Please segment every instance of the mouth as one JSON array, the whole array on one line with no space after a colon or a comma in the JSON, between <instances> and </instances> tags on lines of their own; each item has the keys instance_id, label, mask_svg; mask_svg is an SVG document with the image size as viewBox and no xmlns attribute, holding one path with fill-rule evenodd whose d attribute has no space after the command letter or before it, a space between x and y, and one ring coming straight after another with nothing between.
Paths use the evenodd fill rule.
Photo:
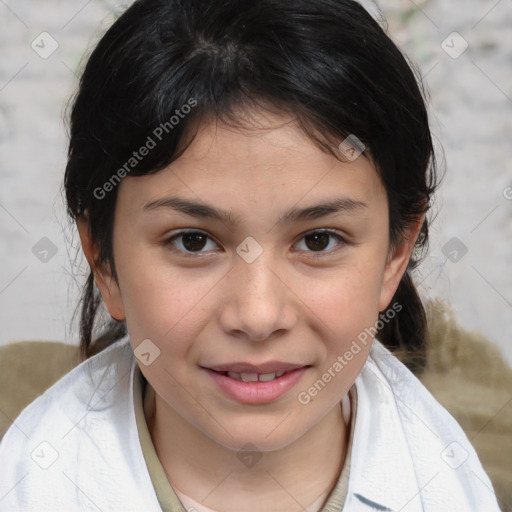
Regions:
<instances>
[{"instance_id":1,"label":"mouth","mask_svg":"<svg viewBox=\"0 0 512 512\"><path fill-rule=\"evenodd\" d=\"M256 366L243 363L227 367L202 368L212 379L218 389L227 397L239 403L248 404L262 404L276 401L296 386L311 365L284 364L274 365L281 367L274 371L269 371L269 363L261 372L262 366L256 367L261 371L255 371Z\"/></svg>"},{"instance_id":2,"label":"mouth","mask_svg":"<svg viewBox=\"0 0 512 512\"><path fill-rule=\"evenodd\" d=\"M223 375L235 380L245 382L269 382L277 379L295 370L284 371L284 370L275 372L265 373L239 373L231 371L217 371L216 373Z\"/></svg>"}]
</instances>

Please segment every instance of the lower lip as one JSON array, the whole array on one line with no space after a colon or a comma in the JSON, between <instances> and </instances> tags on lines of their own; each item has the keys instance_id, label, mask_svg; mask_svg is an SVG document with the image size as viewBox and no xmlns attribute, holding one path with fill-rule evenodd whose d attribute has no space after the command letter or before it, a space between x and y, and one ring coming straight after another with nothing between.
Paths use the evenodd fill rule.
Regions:
<instances>
[{"instance_id":1,"label":"lower lip","mask_svg":"<svg viewBox=\"0 0 512 512\"><path fill-rule=\"evenodd\" d=\"M269 403L277 400L290 390L301 378L306 371L308 367L303 367L298 369L291 371L271 381L265 382L245 382L234 379L215 371L205 368L206 371L226 395L235 401L246 404L256 404Z\"/></svg>"}]
</instances>

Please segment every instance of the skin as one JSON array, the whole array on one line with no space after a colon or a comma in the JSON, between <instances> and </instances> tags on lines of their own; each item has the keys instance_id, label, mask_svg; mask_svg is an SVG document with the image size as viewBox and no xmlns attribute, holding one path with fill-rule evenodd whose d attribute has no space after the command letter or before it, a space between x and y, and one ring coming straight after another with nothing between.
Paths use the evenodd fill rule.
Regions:
<instances>
[{"instance_id":1,"label":"skin","mask_svg":"<svg viewBox=\"0 0 512 512\"><path fill-rule=\"evenodd\" d=\"M252 113L259 127L244 132L218 123L202 124L194 141L184 155L166 169L150 176L125 178L120 185L115 213L114 259L119 281L112 278L107 268L95 264L97 249L89 236L85 219L79 222L82 244L109 312L115 318L126 319L133 349L149 338L162 353L150 366L138 365L149 383L144 398L145 414L157 454L173 486L205 505L221 512L253 512L257 495L259 511L301 510L334 488L345 458L348 433L341 414L340 400L349 390L368 357L370 342L306 406L297 399L299 393L308 389L337 360L364 329L374 325L380 312L387 308L404 273L423 219L419 219L396 248L389 247L387 194L372 162L363 155L352 162L339 160L321 151L289 118L275 114ZM277 401L265 404L240 404L225 396L201 366L242 361L257 363L274 360L311 365L296 386ZM206 218L194 217L166 207L145 209L146 205L170 196L206 203L229 212L240 221L237 225ZM280 225L279 217L292 208L302 208L340 198L363 202L366 207ZM235 250L250 235L264 250L254 262L246 263ZM247 443L252 443L263 456L252 468L242 464L236 453ZM169 238L184 229L197 229L209 237L196 247L182 237L170 242ZM320 250L306 234L319 229L335 230L345 241L332 236L320 240ZM190 246L201 251L184 256Z\"/></svg>"}]
</instances>

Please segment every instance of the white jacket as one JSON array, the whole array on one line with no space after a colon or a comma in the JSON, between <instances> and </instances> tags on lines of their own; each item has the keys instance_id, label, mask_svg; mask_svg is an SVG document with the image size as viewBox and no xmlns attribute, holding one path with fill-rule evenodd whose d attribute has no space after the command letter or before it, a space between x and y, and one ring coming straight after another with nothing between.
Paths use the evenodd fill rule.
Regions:
<instances>
[{"instance_id":1,"label":"white jacket","mask_svg":"<svg viewBox=\"0 0 512 512\"><path fill-rule=\"evenodd\" d=\"M134 406L136 361L127 337L73 369L25 409L6 433L0 445L0 511L68 512L77 511L161 511L145 462L138 436ZM358 398L347 499L342 512L392 511L398 512L500 512L492 486L463 430L405 366L378 342L374 341L370 356L355 382Z\"/></svg>"}]
</instances>

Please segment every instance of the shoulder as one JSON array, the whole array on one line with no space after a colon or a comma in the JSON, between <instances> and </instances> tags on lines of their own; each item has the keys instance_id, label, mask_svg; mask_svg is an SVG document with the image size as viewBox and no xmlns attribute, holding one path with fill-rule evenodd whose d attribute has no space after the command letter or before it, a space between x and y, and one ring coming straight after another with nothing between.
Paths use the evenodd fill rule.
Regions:
<instances>
[{"instance_id":1,"label":"shoulder","mask_svg":"<svg viewBox=\"0 0 512 512\"><path fill-rule=\"evenodd\" d=\"M380 342L375 341L366 365L367 378L377 382L383 394L392 399L406 430L411 429L420 429L431 433L435 439L450 441L458 439L465 444L469 444L466 435L458 423L427 389L415 375L387 349Z\"/></svg>"},{"instance_id":2,"label":"shoulder","mask_svg":"<svg viewBox=\"0 0 512 512\"><path fill-rule=\"evenodd\" d=\"M395 476L390 478L390 485L395 485L397 489L416 491L422 507L418 510L432 511L499 510L490 481L483 469L476 453L459 424L408 369L379 342L375 340L369 357L356 383L358 398L358 408L356 418L356 432L359 412L359 420L367 424L364 428L378 439L379 445L373 450L375 467L380 467L380 471L391 470ZM399 502L391 504L399 508L406 503ZM360 437L359 446L369 442ZM414 511L413 500L408 506Z\"/></svg>"},{"instance_id":3,"label":"shoulder","mask_svg":"<svg viewBox=\"0 0 512 512\"><path fill-rule=\"evenodd\" d=\"M138 440L133 408L132 381L135 362L129 339L125 338L77 366L22 411L5 434L0 445L0 498L0 510L86 510L99 508L103 510L144 508L144 500L142 496L112 492L112 486L137 490L137 476L144 482L144 474L139 470L145 465ZM151 494L145 501L151 503ZM76 504L75 508L69 506L70 502ZM140 475L135 475L135 467Z\"/></svg>"},{"instance_id":4,"label":"shoulder","mask_svg":"<svg viewBox=\"0 0 512 512\"><path fill-rule=\"evenodd\" d=\"M91 410L95 399L101 398L106 388L112 384L112 380L118 378L123 374L127 376L130 370L130 349L129 342L126 337L93 357L84 361L62 377L35 400L28 405L13 422L2 440L2 447L8 441L13 442L17 437L21 439L29 437L39 429L41 429L41 423L46 419L51 420L53 414L61 414L68 415L71 410L80 409Z\"/></svg>"}]
</instances>

